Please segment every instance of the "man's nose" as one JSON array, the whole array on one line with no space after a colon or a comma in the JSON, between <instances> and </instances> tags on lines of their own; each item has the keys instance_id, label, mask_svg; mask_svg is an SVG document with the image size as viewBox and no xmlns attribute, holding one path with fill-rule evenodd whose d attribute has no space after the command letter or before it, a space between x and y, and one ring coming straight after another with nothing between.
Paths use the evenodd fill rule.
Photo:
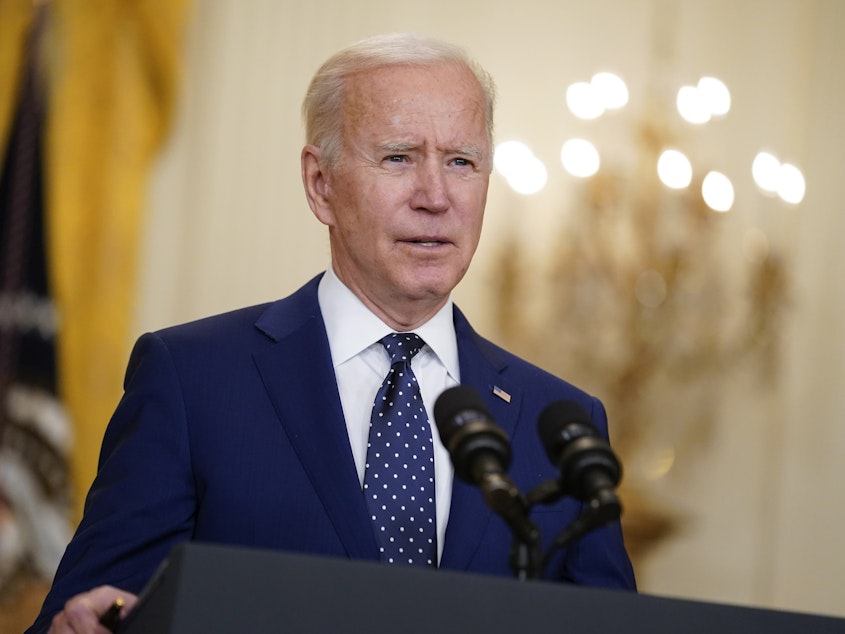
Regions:
<instances>
[{"instance_id":1,"label":"man's nose","mask_svg":"<svg viewBox=\"0 0 845 634\"><path fill-rule=\"evenodd\" d=\"M411 201L413 208L435 212L443 212L449 208L449 197L447 179L444 166L435 161L424 161L418 169L414 194Z\"/></svg>"}]
</instances>

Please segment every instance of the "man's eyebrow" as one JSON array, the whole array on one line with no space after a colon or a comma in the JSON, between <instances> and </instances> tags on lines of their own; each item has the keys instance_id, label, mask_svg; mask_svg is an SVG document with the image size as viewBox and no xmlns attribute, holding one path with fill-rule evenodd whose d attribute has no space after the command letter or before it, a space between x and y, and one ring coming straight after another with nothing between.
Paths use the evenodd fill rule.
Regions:
<instances>
[{"instance_id":1,"label":"man's eyebrow","mask_svg":"<svg viewBox=\"0 0 845 634\"><path fill-rule=\"evenodd\" d=\"M407 152L417 147L416 145L409 143L394 143L390 142L388 143L380 144L378 147L380 151L391 153L402 153Z\"/></svg>"},{"instance_id":2,"label":"man's eyebrow","mask_svg":"<svg viewBox=\"0 0 845 634\"><path fill-rule=\"evenodd\" d=\"M476 146L462 146L464 147L459 147L452 150L448 152L451 154L456 154L474 157L475 158L481 158L483 155L482 151Z\"/></svg>"},{"instance_id":3,"label":"man's eyebrow","mask_svg":"<svg viewBox=\"0 0 845 634\"><path fill-rule=\"evenodd\" d=\"M419 145L414 143L392 142L388 142L379 145L378 150L385 153L396 154L401 154L418 149ZM464 156L472 157L476 159L482 158L484 154L478 146L472 145L467 146L462 146L454 148L448 148L444 150L444 154Z\"/></svg>"}]
</instances>

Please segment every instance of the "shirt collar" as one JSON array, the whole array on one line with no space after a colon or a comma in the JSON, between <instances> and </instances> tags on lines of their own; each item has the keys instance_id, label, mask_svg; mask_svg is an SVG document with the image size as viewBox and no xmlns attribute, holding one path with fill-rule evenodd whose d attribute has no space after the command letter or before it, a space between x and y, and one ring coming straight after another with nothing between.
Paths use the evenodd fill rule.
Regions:
<instances>
[{"instance_id":1,"label":"shirt collar","mask_svg":"<svg viewBox=\"0 0 845 634\"><path fill-rule=\"evenodd\" d=\"M321 279L318 289L318 299L328 337L334 368L359 354L393 330L369 310L341 281L330 267ZM414 330L426 343L455 380L459 380L459 364L453 318L453 303L450 297L442 308L427 322Z\"/></svg>"}]
</instances>

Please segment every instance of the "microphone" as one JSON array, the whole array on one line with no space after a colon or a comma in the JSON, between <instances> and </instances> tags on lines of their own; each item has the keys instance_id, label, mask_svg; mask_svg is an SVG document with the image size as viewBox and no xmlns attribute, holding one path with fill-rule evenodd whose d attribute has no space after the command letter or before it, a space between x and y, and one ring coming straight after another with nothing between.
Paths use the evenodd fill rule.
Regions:
<instances>
[{"instance_id":1,"label":"microphone","mask_svg":"<svg viewBox=\"0 0 845 634\"><path fill-rule=\"evenodd\" d=\"M449 452L456 474L464 481L480 486L487 480L505 473L511 462L512 457L509 439L505 433L493 420L492 416L478 393L470 387L460 385L446 390L438 397L434 407L434 417L442 442Z\"/></svg>"},{"instance_id":2,"label":"microphone","mask_svg":"<svg viewBox=\"0 0 845 634\"><path fill-rule=\"evenodd\" d=\"M572 400L563 400L552 403L543 410L538 421L538 432L550 461L557 466L560 472L559 484L563 493L589 503L609 504L617 518L622 511L614 490L621 478L622 471L619 461L607 442L602 438L585 410Z\"/></svg>"},{"instance_id":3,"label":"microphone","mask_svg":"<svg viewBox=\"0 0 845 634\"><path fill-rule=\"evenodd\" d=\"M492 416L478 393L468 386L459 385L446 390L438 397L434 407L434 417L442 442L449 452L457 477L480 488L488 505L505 520L519 539L532 545L539 540L538 530L528 518L529 507L525 498L507 474L507 470L511 462L512 454L508 436L493 420Z\"/></svg>"}]
</instances>

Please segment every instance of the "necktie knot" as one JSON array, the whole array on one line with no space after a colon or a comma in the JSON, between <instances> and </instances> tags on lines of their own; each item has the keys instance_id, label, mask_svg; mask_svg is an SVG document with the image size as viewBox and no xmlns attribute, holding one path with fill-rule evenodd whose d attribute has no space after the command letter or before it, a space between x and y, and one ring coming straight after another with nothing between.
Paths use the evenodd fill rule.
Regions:
<instances>
[{"instance_id":1,"label":"necktie knot","mask_svg":"<svg viewBox=\"0 0 845 634\"><path fill-rule=\"evenodd\" d=\"M426 343L415 333L412 332L408 333L392 333L382 338L380 342L384 347L388 353L391 359L391 365L405 362L410 363L411 360L421 349Z\"/></svg>"}]
</instances>

